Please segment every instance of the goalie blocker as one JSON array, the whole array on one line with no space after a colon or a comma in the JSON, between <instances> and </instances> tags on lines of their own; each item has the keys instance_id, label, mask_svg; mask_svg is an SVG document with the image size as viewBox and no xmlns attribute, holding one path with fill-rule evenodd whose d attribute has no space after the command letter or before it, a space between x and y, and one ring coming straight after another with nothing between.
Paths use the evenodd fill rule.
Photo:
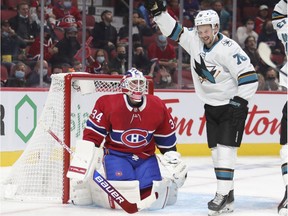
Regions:
<instances>
[{"instance_id":1,"label":"goalie blocker","mask_svg":"<svg viewBox=\"0 0 288 216\"><path fill-rule=\"evenodd\" d=\"M99 179L100 177L96 177L97 185L93 180L92 175L94 170L98 170L99 172L103 172L101 165L103 157L103 149L95 147L93 142L83 140L79 140L76 144L75 152L68 171L67 175L71 180L71 202L76 205L94 205L106 208L111 208L120 209L123 208L116 203L122 200L117 200L117 196L112 199L108 195L107 191L98 185ZM131 203L137 203L138 208L143 209L155 210L164 208L167 205L173 205L177 200L178 188L182 186L186 179L188 169L185 163L180 158L180 154L174 151L170 151L162 155L157 155L159 165L162 177L162 181L153 181L153 185L151 191L151 195L142 200L140 199L139 181L108 181L113 187L119 191L124 198ZM106 179L102 179L105 184ZM155 199L155 193L157 196Z\"/></svg>"}]
</instances>

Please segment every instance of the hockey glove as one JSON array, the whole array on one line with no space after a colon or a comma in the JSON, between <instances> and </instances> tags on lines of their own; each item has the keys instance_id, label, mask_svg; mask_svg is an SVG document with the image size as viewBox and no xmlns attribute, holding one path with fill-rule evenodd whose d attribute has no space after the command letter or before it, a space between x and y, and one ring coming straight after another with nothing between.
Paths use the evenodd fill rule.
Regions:
<instances>
[{"instance_id":1,"label":"hockey glove","mask_svg":"<svg viewBox=\"0 0 288 216\"><path fill-rule=\"evenodd\" d=\"M145 0L145 1L144 5L147 10L151 13L153 17L160 15L162 11L166 11L166 1L164 0Z\"/></svg>"},{"instance_id":2,"label":"hockey glove","mask_svg":"<svg viewBox=\"0 0 288 216\"><path fill-rule=\"evenodd\" d=\"M159 155L158 157L159 163L160 161L159 165L161 172L162 177L170 179L176 184L179 189L184 183L187 177L188 167L185 162L181 159L181 154L175 151L170 151L168 152L167 152L163 155Z\"/></svg>"},{"instance_id":3,"label":"hockey glove","mask_svg":"<svg viewBox=\"0 0 288 216\"><path fill-rule=\"evenodd\" d=\"M231 115L232 125L235 126L236 126L246 120L248 113L248 109L247 104L248 106L248 101L238 96L236 96L232 99L230 99L230 103L229 101Z\"/></svg>"}]
</instances>

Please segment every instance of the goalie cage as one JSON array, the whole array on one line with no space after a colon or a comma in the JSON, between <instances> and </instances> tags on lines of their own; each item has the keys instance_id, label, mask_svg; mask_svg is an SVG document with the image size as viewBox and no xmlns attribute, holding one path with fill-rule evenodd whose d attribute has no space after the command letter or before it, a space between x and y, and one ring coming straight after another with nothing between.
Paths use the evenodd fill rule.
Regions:
<instances>
[{"instance_id":1,"label":"goalie cage","mask_svg":"<svg viewBox=\"0 0 288 216\"><path fill-rule=\"evenodd\" d=\"M121 93L120 83L122 76L99 75L76 72L78 73L60 74L52 75L52 81L45 104L37 125L33 134L21 156L13 165L7 179L1 185L2 199L29 201L41 201L57 203L68 203L70 196L69 197L70 185L69 180L66 176L70 161L70 155L46 130L51 129L67 146L73 149L73 143L78 139L82 138L82 131L97 98L105 94ZM153 83L152 79L147 78L147 94L153 94Z\"/></svg>"}]
</instances>

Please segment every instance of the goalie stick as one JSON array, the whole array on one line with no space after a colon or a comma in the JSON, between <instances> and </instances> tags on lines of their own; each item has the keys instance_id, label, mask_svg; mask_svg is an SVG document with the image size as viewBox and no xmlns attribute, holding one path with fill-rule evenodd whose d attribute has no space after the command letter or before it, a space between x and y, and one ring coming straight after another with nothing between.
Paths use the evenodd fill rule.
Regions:
<instances>
[{"instance_id":1,"label":"goalie stick","mask_svg":"<svg viewBox=\"0 0 288 216\"><path fill-rule=\"evenodd\" d=\"M123 210L130 214L132 214L142 210L149 207L157 198L157 194L153 195L151 195L145 199L137 203L131 203L116 189L96 170L94 170L93 179L101 188L104 192L108 194ZM69 154L74 155L74 152L50 129L46 129L47 132L65 149Z\"/></svg>"},{"instance_id":2,"label":"goalie stick","mask_svg":"<svg viewBox=\"0 0 288 216\"><path fill-rule=\"evenodd\" d=\"M286 72L281 70L282 69L278 69L276 65L273 62L270 57L271 55L271 50L269 46L265 43L264 42L260 42L258 48L258 52L262 60L269 66L273 68L282 74L287 77L287 73Z\"/></svg>"}]
</instances>

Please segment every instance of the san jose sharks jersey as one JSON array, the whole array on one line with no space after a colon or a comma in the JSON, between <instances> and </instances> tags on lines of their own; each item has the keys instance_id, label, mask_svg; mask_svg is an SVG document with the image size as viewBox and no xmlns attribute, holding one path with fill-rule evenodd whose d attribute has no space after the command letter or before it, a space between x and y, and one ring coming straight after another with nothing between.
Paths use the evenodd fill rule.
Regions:
<instances>
[{"instance_id":1,"label":"san jose sharks jersey","mask_svg":"<svg viewBox=\"0 0 288 216\"><path fill-rule=\"evenodd\" d=\"M247 55L236 42L220 33L218 33L219 40L209 49L205 48L204 44L198 36L197 29L183 27L177 22L166 12L162 12L159 16L154 17L154 20L161 30L162 34L178 42L190 55L190 60L192 76L196 92L200 99L205 103L214 106L218 106L228 104L230 99L236 96L238 96L248 100L255 94L258 86L258 80L256 72Z\"/></svg>"},{"instance_id":2,"label":"san jose sharks jersey","mask_svg":"<svg viewBox=\"0 0 288 216\"><path fill-rule=\"evenodd\" d=\"M100 97L96 102L91 114L90 115L83 133L83 139L94 142L96 146L99 146L105 138L104 148L135 154L141 158L146 158L154 154L156 146L163 149L168 149L173 148L176 144L175 126L172 118L164 103L157 96L151 95L143 95L143 104L139 107L132 107L128 102L127 95L120 93L122 94L105 95Z\"/></svg>"},{"instance_id":3,"label":"san jose sharks jersey","mask_svg":"<svg viewBox=\"0 0 288 216\"><path fill-rule=\"evenodd\" d=\"M281 41L284 46L285 52L287 57L288 47L288 27L287 8L287 0L280 0L275 6L272 15L272 23L274 28L277 32L278 37ZM285 87L287 88L287 76L281 73L279 73L280 79L280 84ZM288 74L287 73L287 61L284 66L280 69Z\"/></svg>"}]
</instances>

